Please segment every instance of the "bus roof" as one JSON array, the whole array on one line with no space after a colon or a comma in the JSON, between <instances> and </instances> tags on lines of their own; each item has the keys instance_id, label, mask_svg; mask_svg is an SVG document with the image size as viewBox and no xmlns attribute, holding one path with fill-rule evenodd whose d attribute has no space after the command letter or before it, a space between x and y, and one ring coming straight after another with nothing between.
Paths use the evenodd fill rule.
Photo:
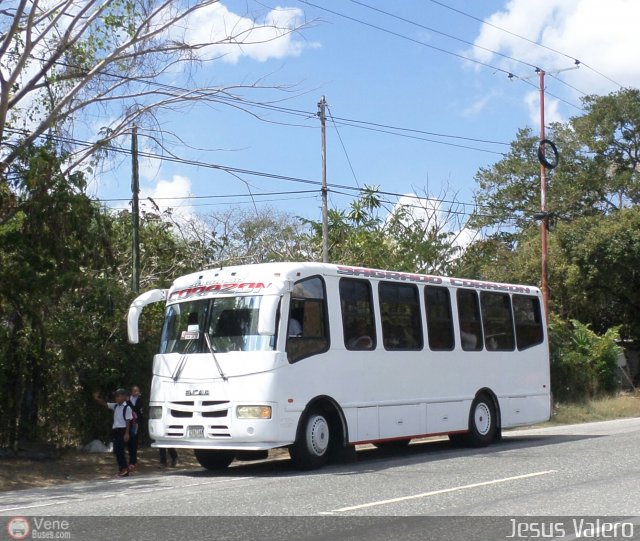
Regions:
<instances>
[{"instance_id":1,"label":"bus roof","mask_svg":"<svg viewBox=\"0 0 640 541\"><path fill-rule=\"evenodd\" d=\"M363 278L421 284L427 284L458 288L471 288L480 290L508 292L540 296L540 290L536 287L526 285L510 284L477 280L410 273L336 264L284 262L242 265L207 269L177 278L172 285L168 297L168 302L175 302L196 296L202 296L226 294L277 294L282 288L285 281L295 281L314 275Z\"/></svg>"}]
</instances>

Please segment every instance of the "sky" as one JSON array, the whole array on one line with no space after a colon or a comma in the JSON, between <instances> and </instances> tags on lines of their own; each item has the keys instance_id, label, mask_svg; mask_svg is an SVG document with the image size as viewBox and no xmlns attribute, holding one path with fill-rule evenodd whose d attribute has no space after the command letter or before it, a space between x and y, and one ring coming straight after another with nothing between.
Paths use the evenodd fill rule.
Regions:
<instances>
[{"instance_id":1,"label":"sky","mask_svg":"<svg viewBox=\"0 0 640 541\"><path fill-rule=\"evenodd\" d=\"M395 2L376 0L223 0L174 31L190 39L216 39L228 28L250 28L252 24L271 24L296 30L275 40L267 27L254 36L258 44L202 52L203 65L192 73L174 71L167 82L182 87L197 85L259 85L273 88L238 88L230 92L252 102L269 103L286 110L250 107L245 111L229 104L196 104L176 111L162 111L159 117L170 151L183 159L294 178L275 179L243 172L230 173L208 167L147 159L141 161L141 197L152 197L161 208L170 207L183 216L223 211L231 206L253 210L267 207L313 220L320 220L321 136L317 102L325 95L327 104L327 175L330 207L345 209L362 186L375 186L386 192L473 203L476 171L499 161L520 128L539 129L538 67L546 71L546 122L565 121L581 112L581 96L640 86L640 34L634 26L640 18L640 2L634 0L549 0L486 0L478 3L459 0L403 0ZM130 192L130 164L127 159L111 163L108 170L94 177L89 189L110 207L126 207ZM159 152L142 139L142 150Z\"/></svg>"}]
</instances>

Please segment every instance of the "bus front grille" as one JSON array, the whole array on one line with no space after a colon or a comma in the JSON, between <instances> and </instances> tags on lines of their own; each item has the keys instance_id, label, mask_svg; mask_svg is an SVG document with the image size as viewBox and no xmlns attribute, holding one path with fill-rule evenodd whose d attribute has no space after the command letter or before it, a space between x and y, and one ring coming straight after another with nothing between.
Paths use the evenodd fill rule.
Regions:
<instances>
[{"instance_id":1,"label":"bus front grille","mask_svg":"<svg viewBox=\"0 0 640 541\"><path fill-rule=\"evenodd\" d=\"M169 437L184 437L185 431L185 427L182 425L171 425L167 427L166 435Z\"/></svg>"},{"instance_id":2,"label":"bus front grille","mask_svg":"<svg viewBox=\"0 0 640 541\"><path fill-rule=\"evenodd\" d=\"M213 418L223 418L227 416L228 412L228 410L222 410L220 411L208 411L202 412L202 417Z\"/></svg>"},{"instance_id":3,"label":"bus front grille","mask_svg":"<svg viewBox=\"0 0 640 541\"><path fill-rule=\"evenodd\" d=\"M207 431L207 437L214 438L229 438L231 437L228 426L224 425L211 425L206 427Z\"/></svg>"}]
</instances>

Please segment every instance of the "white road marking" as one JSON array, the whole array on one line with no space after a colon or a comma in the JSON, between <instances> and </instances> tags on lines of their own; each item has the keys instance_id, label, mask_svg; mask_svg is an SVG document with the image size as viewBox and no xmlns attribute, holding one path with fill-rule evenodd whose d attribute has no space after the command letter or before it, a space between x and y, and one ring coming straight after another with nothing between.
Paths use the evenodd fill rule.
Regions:
<instances>
[{"instance_id":1,"label":"white road marking","mask_svg":"<svg viewBox=\"0 0 640 541\"><path fill-rule=\"evenodd\" d=\"M547 470L515 476L476 483L460 486L437 490L418 494L376 501L358 505L340 508L329 512L322 512L319 514L325 514L340 513L400 502L410 500L417 499L479 487L503 483L545 475L556 473L558 470Z\"/></svg>"},{"instance_id":2,"label":"white road marking","mask_svg":"<svg viewBox=\"0 0 640 541\"><path fill-rule=\"evenodd\" d=\"M60 501L45 503L31 505L14 507L10 508L4 508L0 509L0 513L22 509L27 509L36 508L54 505L60 505L73 502L77 500L66 500L64 501Z\"/></svg>"}]
</instances>

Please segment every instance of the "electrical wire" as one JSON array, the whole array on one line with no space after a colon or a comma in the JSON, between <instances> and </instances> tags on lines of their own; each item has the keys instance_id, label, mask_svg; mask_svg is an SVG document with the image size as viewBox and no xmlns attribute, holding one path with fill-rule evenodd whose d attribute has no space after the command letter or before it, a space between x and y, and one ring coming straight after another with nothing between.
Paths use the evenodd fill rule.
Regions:
<instances>
[{"instance_id":1,"label":"electrical wire","mask_svg":"<svg viewBox=\"0 0 640 541\"><path fill-rule=\"evenodd\" d=\"M238 168L194 160L165 156L148 152L138 152L139 156L186 165L226 171L240 172L247 175L300 183L322 187L322 182L292 176ZM405 197L415 197L436 204L448 204L477 209L477 204L442 198L422 197L409 194L388 191L372 188L377 195L400 198ZM217 194L213 195L168 197L159 199L183 200L204 199L228 197L249 197L249 194L240 194L226 195ZM364 193L368 188L358 188L350 185L327 183L332 192L344 195L349 195L338 191L343 190L355 193ZM79 145L89 145L93 143L59 136L41 136L63 142L72 142ZM131 156L131 149L111 146L108 150ZM320 193L320 189L316 190L304 190L293 192L266 192L276 194L303 193ZM91 199L97 202L106 202L129 201L126 197L116 199ZM475 210L471 212L463 212L468 216L476 214ZM253 195L260 196L260 192ZM463 214L459 210L457 214Z\"/></svg>"},{"instance_id":2,"label":"electrical wire","mask_svg":"<svg viewBox=\"0 0 640 541\"><path fill-rule=\"evenodd\" d=\"M526 82L526 78L517 75L504 69L443 48L432 45L428 43L411 37L339 12L318 5L306 0L297 0L302 3L346 19L375 29L395 36L408 41L419 44L438 51L491 69L505 74L510 79L518 79ZM474 44L430 28L383 10L368 5L362 2L354 0L349 0L352 2L384 14L435 32L443 34L450 38L457 39L471 45L475 46ZM495 51L484 49L496 54L526 65L533 68L538 72L541 68L525 61L516 59ZM576 105L564 99L550 93L547 94L581 111L582 107Z\"/></svg>"},{"instance_id":3,"label":"electrical wire","mask_svg":"<svg viewBox=\"0 0 640 541\"><path fill-rule=\"evenodd\" d=\"M487 153L502 156L504 157L506 154L502 152L476 147L473 146L447 142L405 133L398 133L387 129L377 128L365 125L352 124L344 120L338 123L342 126L348 126L375 132L383 133L397 136L411 139L423 141L459 148Z\"/></svg>"},{"instance_id":4,"label":"electrical wire","mask_svg":"<svg viewBox=\"0 0 640 541\"><path fill-rule=\"evenodd\" d=\"M275 111L308 119L315 118L316 114L309 111L284 107L266 103L256 102L235 96L230 96L220 93L213 96L208 92L197 90L190 90L174 85L113 73L104 70L100 74L129 82L138 82L166 90L186 94L190 93L199 96L205 100L229 104L233 106L241 105ZM371 126L412 133L418 133L448 139L464 140L468 141L509 146L510 143L479 138L421 130L413 128L407 128L354 119L335 117L340 121L353 123L353 127L361 129L368 129L364 126ZM477 151L503 155L489 150L471 146L455 144L426 138L412 137L412 138L443 145ZM71 68L80 69L78 66L74 66L60 60L56 64ZM392 131L370 130L393 135L403 136ZM43 61L42 57L35 59Z\"/></svg>"},{"instance_id":5,"label":"electrical wire","mask_svg":"<svg viewBox=\"0 0 640 541\"><path fill-rule=\"evenodd\" d=\"M405 18L390 12L372 6L358 0L348 0L353 3L364 7L373 11L377 12L420 28L451 39L484 51L488 52L517 63L525 65L534 69L539 67L526 61L518 59L508 55L476 44L461 38L422 24L410 19Z\"/></svg>"},{"instance_id":6,"label":"electrical wire","mask_svg":"<svg viewBox=\"0 0 640 541\"><path fill-rule=\"evenodd\" d=\"M618 82L591 66L573 56L553 48L499 26L459 9L453 7L438 0L428 0L431 2L438 5L479 22L484 25L488 26L530 43L565 57L573 61L575 65L581 65L616 85L621 89L625 87Z\"/></svg>"},{"instance_id":7,"label":"electrical wire","mask_svg":"<svg viewBox=\"0 0 640 541\"><path fill-rule=\"evenodd\" d=\"M502 68L466 56L428 43L374 24L367 22L313 3L307 0L298 0L299 2L313 7L351 21L380 31L414 43L469 62L489 68L495 71L503 73L508 76L513 76L514 74Z\"/></svg>"},{"instance_id":8,"label":"electrical wire","mask_svg":"<svg viewBox=\"0 0 640 541\"><path fill-rule=\"evenodd\" d=\"M330 108L327 103L326 107L335 130L338 137L344 153L351 172L357 187L360 188L360 185L348 153L346 147L344 143L337 125L334 119Z\"/></svg>"},{"instance_id":9,"label":"electrical wire","mask_svg":"<svg viewBox=\"0 0 640 541\"><path fill-rule=\"evenodd\" d=\"M545 88L544 91L546 95L554 98L561 102L562 102L580 111L584 111L584 108L580 106L566 100L550 92ZM539 91L539 87L530 81L526 79L520 79L521 81Z\"/></svg>"},{"instance_id":10,"label":"electrical wire","mask_svg":"<svg viewBox=\"0 0 640 541\"><path fill-rule=\"evenodd\" d=\"M169 196L165 197L153 197L153 201L170 200L188 200L211 199L236 198L243 197L250 197L250 195L245 193L238 193L236 194L222 194L197 196L193 195L187 196L177 196L173 197ZM256 197L274 196L279 195L302 194L317 193L319 190L299 190L297 191L260 192L252 195ZM95 201L106 202L127 202L131 200L131 198L103 198L101 199L94 199Z\"/></svg>"}]
</instances>

